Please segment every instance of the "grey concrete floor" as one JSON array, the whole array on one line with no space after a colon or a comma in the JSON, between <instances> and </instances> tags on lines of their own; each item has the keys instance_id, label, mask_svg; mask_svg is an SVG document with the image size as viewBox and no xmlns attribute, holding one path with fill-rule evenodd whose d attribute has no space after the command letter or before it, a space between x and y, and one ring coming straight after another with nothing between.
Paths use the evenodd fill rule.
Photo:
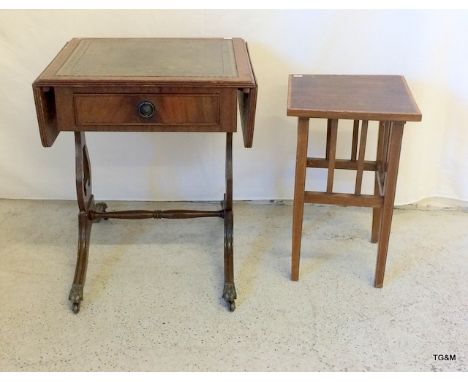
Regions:
<instances>
[{"instance_id":1,"label":"grey concrete floor","mask_svg":"<svg viewBox=\"0 0 468 382\"><path fill-rule=\"evenodd\" d=\"M79 371L102 370L157 371L229 371L280 370L405 371L468 370L468 277L468 217L466 212L399 209L395 211L384 289L372 287L377 245L369 243L371 213L370 209L306 206L305 213L300 282L289 281L292 205L251 203L235 203L235 277L238 294L237 311L229 313L221 299L223 283L223 223L219 218L170 221L104 221L93 226L85 299L78 315L71 313L67 297L74 271L77 233L77 208L74 202L0 200L0 371ZM194 208L192 203L134 203L113 202L110 208ZM435 361L433 354L456 354L456 361ZM196 207L218 208L215 204L203 203Z\"/></svg>"}]
</instances>

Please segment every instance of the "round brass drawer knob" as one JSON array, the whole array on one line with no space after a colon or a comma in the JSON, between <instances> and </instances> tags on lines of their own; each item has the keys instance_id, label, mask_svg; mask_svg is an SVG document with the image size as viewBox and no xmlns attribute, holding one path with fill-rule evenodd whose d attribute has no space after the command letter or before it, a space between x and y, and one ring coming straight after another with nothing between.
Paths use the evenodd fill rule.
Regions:
<instances>
[{"instance_id":1,"label":"round brass drawer knob","mask_svg":"<svg viewBox=\"0 0 468 382\"><path fill-rule=\"evenodd\" d=\"M155 107L153 103L149 101L142 101L138 106L138 111L140 116L147 119L152 118L155 112Z\"/></svg>"}]
</instances>

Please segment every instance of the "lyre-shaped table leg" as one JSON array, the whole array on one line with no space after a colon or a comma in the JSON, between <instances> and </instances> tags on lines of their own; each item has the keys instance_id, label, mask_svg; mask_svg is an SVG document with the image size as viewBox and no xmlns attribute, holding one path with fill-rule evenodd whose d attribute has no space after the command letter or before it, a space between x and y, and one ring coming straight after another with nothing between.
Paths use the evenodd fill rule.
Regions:
<instances>
[{"instance_id":1,"label":"lyre-shaped table leg","mask_svg":"<svg viewBox=\"0 0 468 382\"><path fill-rule=\"evenodd\" d=\"M91 229L92 223L100 220L92 220L89 212L92 210L99 212L104 212L108 206L104 203L95 204L92 193L91 171L89 155L87 149L84 132L75 132L76 185L78 206L80 211L78 217L79 230L77 258L74 278L69 296L72 306L73 313L79 313L81 302L83 299L83 290L86 277Z\"/></svg>"},{"instance_id":2,"label":"lyre-shaped table leg","mask_svg":"<svg viewBox=\"0 0 468 382\"><path fill-rule=\"evenodd\" d=\"M85 212L80 212L78 218L79 225L78 246L77 261L73 283L70 291L69 298L72 304L72 309L74 313L78 313L80 309L80 305L83 298L83 291L86 275L88 259L90 235L92 223Z\"/></svg>"},{"instance_id":3,"label":"lyre-shaped table leg","mask_svg":"<svg viewBox=\"0 0 468 382\"><path fill-rule=\"evenodd\" d=\"M234 281L233 254L233 220L232 201L233 197L232 190L233 186L232 157L232 133L227 133L226 144L226 167L225 171L226 183L226 192L224 196L223 208L224 212L224 276L225 280L223 292L223 297L231 311L235 311L235 300L237 297Z\"/></svg>"}]
</instances>

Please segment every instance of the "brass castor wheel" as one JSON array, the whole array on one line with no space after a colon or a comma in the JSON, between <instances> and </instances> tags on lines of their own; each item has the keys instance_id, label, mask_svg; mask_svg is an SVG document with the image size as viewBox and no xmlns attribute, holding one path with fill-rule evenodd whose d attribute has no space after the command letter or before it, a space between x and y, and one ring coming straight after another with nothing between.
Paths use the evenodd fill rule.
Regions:
<instances>
[{"instance_id":1,"label":"brass castor wheel","mask_svg":"<svg viewBox=\"0 0 468 382\"><path fill-rule=\"evenodd\" d=\"M83 285L79 284L73 284L69 295L69 300L72 304L71 308L74 313L77 314L80 310L81 301L83 300Z\"/></svg>"},{"instance_id":2,"label":"brass castor wheel","mask_svg":"<svg viewBox=\"0 0 468 382\"><path fill-rule=\"evenodd\" d=\"M72 309L73 313L77 314L78 312L79 314L80 308L80 303L76 303L76 302L72 304Z\"/></svg>"},{"instance_id":3,"label":"brass castor wheel","mask_svg":"<svg viewBox=\"0 0 468 382\"><path fill-rule=\"evenodd\" d=\"M234 283L225 283L224 288L223 294L223 298L225 301L229 309L229 311L233 312L236 309L235 300L237 296L235 288Z\"/></svg>"}]
</instances>

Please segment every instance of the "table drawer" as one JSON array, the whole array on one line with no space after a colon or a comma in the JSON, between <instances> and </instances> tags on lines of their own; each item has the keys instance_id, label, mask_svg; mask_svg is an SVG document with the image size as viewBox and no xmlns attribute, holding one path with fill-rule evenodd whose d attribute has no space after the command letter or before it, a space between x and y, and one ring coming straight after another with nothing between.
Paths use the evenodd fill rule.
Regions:
<instances>
[{"instance_id":1,"label":"table drawer","mask_svg":"<svg viewBox=\"0 0 468 382\"><path fill-rule=\"evenodd\" d=\"M195 126L218 125L220 121L220 105L219 94L126 94L74 94L74 113L76 126L85 126L102 125L109 126L118 125L122 126L131 125L188 125Z\"/></svg>"}]
</instances>

